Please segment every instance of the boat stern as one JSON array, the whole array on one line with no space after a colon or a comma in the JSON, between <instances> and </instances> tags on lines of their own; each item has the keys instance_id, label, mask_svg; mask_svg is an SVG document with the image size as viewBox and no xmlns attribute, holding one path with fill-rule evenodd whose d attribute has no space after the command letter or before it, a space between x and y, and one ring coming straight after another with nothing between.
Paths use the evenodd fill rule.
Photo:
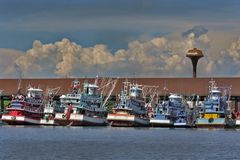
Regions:
<instances>
[{"instance_id":1,"label":"boat stern","mask_svg":"<svg viewBox=\"0 0 240 160\"><path fill-rule=\"evenodd\" d=\"M167 119L150 119L150 125L154 127L172 127L173 126L173 122L171 120Z\"/></svg>"},{"instance_id":2,"label":"boat stern","mask_svg":"<svg viewBox=\"0 0 240 160\"><path fill-rule=\"evenodd\" d=\"M226 124L225 118L208 118L210 119L204 118L197 118L196 123L196 127L199 128L223 128L227 125Z\"/></svg>"},{"instance_id":3,"label":"boat stern","mask_svg":"<svg viewBox=\"0 0 240 160\"><path fill-rule=\"evenodd\" d=\"M148 126L149 124L149 120L147 119L136 117L135 115L121 114L108 114L107 118L108 122L112 125L110 126L125 127L133 127Z\"/></svg>"}]
</instances>

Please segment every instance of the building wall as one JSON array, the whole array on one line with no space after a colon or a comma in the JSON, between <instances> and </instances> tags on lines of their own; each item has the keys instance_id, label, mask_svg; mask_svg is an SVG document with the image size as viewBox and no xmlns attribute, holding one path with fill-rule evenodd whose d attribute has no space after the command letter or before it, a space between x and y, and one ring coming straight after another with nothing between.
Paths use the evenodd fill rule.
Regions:
<instances>
[{"instance_id":1,"label":"building wall","mask_svg":"<svg viewBox=\"0 0 240 160\"><path fill-rule=\"evenodd\" d=\"M159 91L162 96L164 92L163 88L168 88L168 92L175 93L180 93L185 95L189 95L196 94L202 96L206 96L208 93L208 88L209 84L208 83L212 78L195 78L197 79L191 78L128 78L128 81L142 85L146 85L159 86ZM70 92L71 83L75 78L69 78L67 79L61 78L57 79L22 79L21 84L22 93L26 93L26 88L30 85L35 87L39 87L38 86L44 90L47 88L52 88L59 87L61 88L59 94L60 95ZM213 78L219 86L232 86L232 96L240 96L240 78ZM18 79L0 79L0 89L4 90L4 95L11 95L16 93L18 84ZM125 78L119 78L116 87L111 95L116 95L119 93L123 86L122 82L126 80ZM78 78L82 84L86 80L92 83L94 82L95 78Z\"/></svg>"},{"instance_id":2,"label":"building wall","mask_svg":"<svg viewBox=\"0 0 240 160\"><path fill-rule=\"evenodd\" d=\"M201 96L202 98L208 94L209 83L208 83L211 79L215 80L218 86L231 86L231 90L232 96L233 106L240 111L240 77L235 77L229 78L225 77L221 78L197 78L196 79L192 78L128 78L128 82L137 83L141 85L159 86L160 97L164 95L164 88L167 88L167 93L179 93L188 96L195 94ZM57 96L64 94L71 92L70 91L71 82L75 79L79 79L82 84L85 80L92 84L95 80L95 78L57 78L53 79L21 79L21 91L24 95L26 92L26 88L30 85L36 87L42 88L44 91L48 88L54 88L59 87L61 88ZM5 98L12 95L16 93L19 80L17 79L0 79L0 90L4 90L3 94ZM117 96L123 87L123 83L127 78L119 78L115 88L112 94L113 97ZM99 80L103 79L100 76ZM0 100L3 101L3 99Z\"/></svg>"}]
</instances>

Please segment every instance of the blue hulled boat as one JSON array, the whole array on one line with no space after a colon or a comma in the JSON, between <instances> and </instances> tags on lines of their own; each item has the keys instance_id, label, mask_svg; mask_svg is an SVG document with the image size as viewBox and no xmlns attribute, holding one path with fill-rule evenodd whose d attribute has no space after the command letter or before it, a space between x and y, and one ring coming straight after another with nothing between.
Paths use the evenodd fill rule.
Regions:
<instances>
[{"instance_id":1,"label":"blue hulled boat","mask_svg":"<svg viewBox=\"0 0 240 160\"><path fill-rule=\"evenodd\" d=\"M223 128L226 126L227 122L227 118L226 118L228 114L227 110L228 106L228 102L230 97L230 92L231 88L229 87L217 87L215 81L210 81L209 94L204 100L202 105L200 106L199 117L196 121L196 127L199 128L213 128L211 127L218 128Z\"/></svg>"}]
</instances>

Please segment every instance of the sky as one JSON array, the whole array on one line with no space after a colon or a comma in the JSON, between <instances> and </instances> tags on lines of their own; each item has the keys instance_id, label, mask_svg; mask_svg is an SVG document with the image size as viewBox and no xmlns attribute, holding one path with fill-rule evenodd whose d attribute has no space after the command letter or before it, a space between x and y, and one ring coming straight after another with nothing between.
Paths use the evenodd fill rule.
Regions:
<instances>
[{"instance_id":1,"label":"sky","mask_svg":"<svg viewBox=\"0 0 240 160\"><path fill-rule=\"evenodd\" d=\"M105 0L43 0L39 1L25 0L0 0L0 78L15 78L21 76L25 78L81 77L93 77L97 75L108 76L133 77L192 77L192 71L191 61L185 56L188 50L196 47L202 50L204 54L203 58L199 60L198 71L198 77L240 77L240 0L203 0L199 1L185 0L123 0L119 1Z\"/></svg>"}]
</instances>

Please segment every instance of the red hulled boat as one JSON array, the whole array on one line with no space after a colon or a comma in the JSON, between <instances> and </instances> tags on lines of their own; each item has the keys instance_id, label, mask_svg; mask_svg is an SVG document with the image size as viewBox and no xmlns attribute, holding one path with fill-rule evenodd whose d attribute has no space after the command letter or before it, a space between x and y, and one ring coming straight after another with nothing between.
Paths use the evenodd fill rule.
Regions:
<instances>
[{"instance_id":1,"label":"red hulled boat","mask_svg":"<svg viewBox=\"0 0 240 160\"><path fill-rule=\"evenodd\" d=\"M34 124L32 125L40 124L40 120L43 115L43 90L38 88L32 88L32 87L27 90L27 96L23 96L22 94L13 95L12 98L10 106L6 109L7 113L5 113L2 115L2 119L3 123L6 123L10 125L17 125Z\"/></svg>"}]
</instances>

